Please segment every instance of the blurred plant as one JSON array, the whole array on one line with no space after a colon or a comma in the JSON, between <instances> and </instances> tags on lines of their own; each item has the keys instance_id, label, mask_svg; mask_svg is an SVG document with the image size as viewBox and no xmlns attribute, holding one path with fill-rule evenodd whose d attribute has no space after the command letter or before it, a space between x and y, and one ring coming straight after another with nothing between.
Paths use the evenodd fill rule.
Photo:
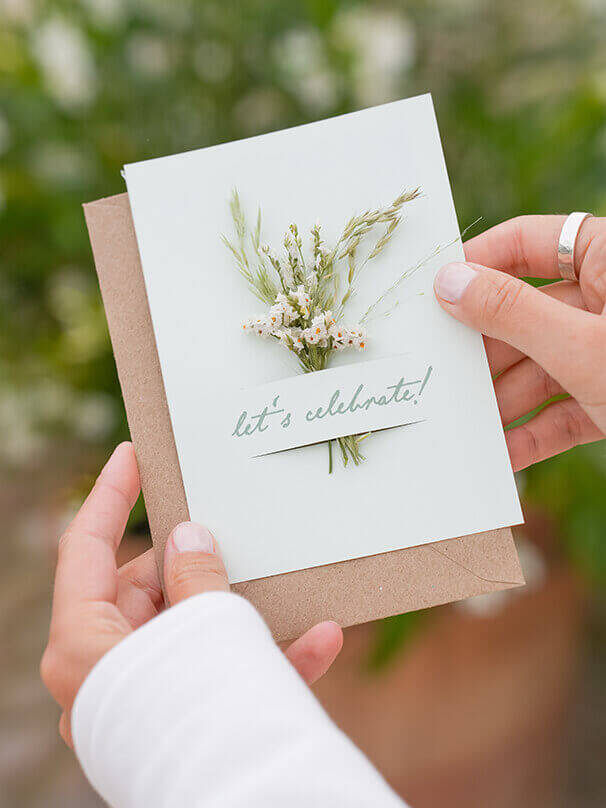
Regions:
<instances>
[{"instance_id":1,"label":"blurred plant","mask_svg":"<svg viewBox=\"0 0 606 808\"><path fill-rule=\"evenodd\" d=\"M430 612L425 610L420 610L390 617L381 620L378 624L378 628L368 661L369 670L377 672L387 667L404 645L412 640L429 616Z\"/></svg>"},{"instance_id":2,"label":"blurred plant","mask_svg":"<svg viewBox=\"0 0 606 808\"><path fill-rule=\"evenodd\" d=\"M606 585L606 454L603 444L577 448L527 471L525 497L527 501L549 512L558 526L562 540L562 549L587 580L603 590Z\"/></svg>"},{"instance_id":3,"label":"blurred plant","mask_svg":"<svg viewBox=\"0 0 606 808\"><path fill-rule=\"evenodd\" d=\"M247 0L241 3L144 0L131 4L112 0L0 0L0 435L0 461L21 464L69 439L105 450L127 434L115 370L98 297L80 202L125 190L119 172L124 163L238 138L429 90L434 96L459 216L469 222L481 211L487 226L517 214L585 209L606 213L606 51L602 44L606 6L596 0L511 0L505 4L487 0L389 0L361 3L350 0ZM603 447L582 448L529 470L526 494L560 519L570 557L603 579L606 554ZM73 417L80 407L89 408L86 416Z\"/></svg>"}]
</instances>

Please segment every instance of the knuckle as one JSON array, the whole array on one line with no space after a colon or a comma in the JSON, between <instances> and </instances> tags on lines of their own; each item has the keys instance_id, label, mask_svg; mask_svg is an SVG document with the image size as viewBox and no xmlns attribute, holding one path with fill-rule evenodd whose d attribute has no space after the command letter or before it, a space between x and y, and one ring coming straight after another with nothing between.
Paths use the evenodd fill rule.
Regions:
<instances>
[{"instance_id":1,"label":"knuckle","mask_svg":"<svg viewBox=\"0 0 606 808\"><path fill-rule=\"evenodd\" d=\"M169 589L173 589L180 590L187 586L195 576L199 573L191 568L189 564L187 565L173 564L169 572L167 583Z\"/></svg>"},{"instance_id":2,"label":"knuckle","mask_svg":"<svg viewBox=\"0 0 606 808\"><path fill-rule=\"evenodd\" d=\"M582 423L576 410L569 406L561 406L556 418L555 425L557 433L564 436L568 445L575 446L579 442L582 429Z\"/></svg>"},{"instance_id":3,"label":"knuckle","mask_svg":"<svg viewBox=\"0 0 606 808\"><path fill-rule=\"evenodd\" d=\"M65 702L71 696L79 672L84 668L89 669L109 649L131 632L131 627L127 619L109 602L90 602L79 604L77 614L72 614L54 623L49 641L40 661L39 669L42 682L59 703Z\"/></svg>"},{"instance_id":4,"label":"knuckle","mask_svg":"<svg viewBox=\"0 0 606 808\"><path fill-rule=\"evenodd\" d=\"M73 740L71 732L71 717L70 712L66 710L62 714L59 722L58 729L59 735L68 747L73 749Z\"/></svg>"},{"instance_id":5,"label":"knuckle","mask_svg":"<svg viewBox=\"0 0 606 808\"><path fill-rule=\"evenodd\" d=\"M94 630L95 637L101 640L108 638L116 638L130 632L130 626L127 620L115 606L111 602L94 601L82 605L79 616L81 623L85 626L91 627L88 630Z\"/></svg>"},{"instance_id":6,"label":"knuckle","mask_svg":"<svg viewBox=\"0 0 606 808\"><path fill-rule=\"evenodd\" d=\"M134 507L134 503L130 501L125 491L120 487L110 482L102 475L95 482L94 488L98 491L107 491L112 497L118 503L130 511Z\"/></svg>"},{"instance_id":7,"label":"knuckle","mask_svg":"<svg viewBox=\"0 0 606 808\"><path fill-rule=\"evenodd\" d=\"M170 588L181 589L189 585L192 581L202 577L223 582L225 578L223 563L215 555L202 556L192 553L186 553L175 557L168 572L168 584Z\"/></svg>"},{"instance_id":8,"label":"knuckle","mask_svg":"<svg viewBox=\"0 0 606 808\"><path fill-rule=\"evenodd\" d=\"M73 532L69 528L60 536L58 544L58 556L60 557L65 554L66 551L72 543L74 536Z\"/></svg>"},{"instance_id":9,"label":"knuckle","mask_svg":"<svg viewBox=\"0 0 606 808\"><path fill-rule=\"evenodd\" d=\"M40 666L40 675L43 683L48 690L53 690L56 683L59 677L62 666L59 656L53 648L49 645L45 650L41 659Z\"/></svg>"},{"instance_id":10,"label":"knuckle","mask_svg":"<svg viewBox=\"0 0 606 808\"><path fill-rule=\"evenodd\" d=\"M531 465L537 462L540 458L540 446L536 435L533 429L526 425L521 425L519 429L525 445L525 453L528 460L527 465Z\"/></svg>"},{"instance_id":11,"label":"knuckle","mask_svg":"<svg viewBox=\"0 0 606 808\"><path fill-rule=\"evenodd\" d=\"M535 365L536 381L537 389L542 401L547 401L559 392L560 388L558 383L539 365Z\"/></svg>"},{"instance_id":12,"label":"knuckle","mask_svg":"<svg viewBox=\"0 0 606 808\"><path fill-rule=\"evenodd\" d=\"M587 241L579 256L579 277L585 288L589 288L599 299L606 302L606 229L603 225L598 232L589 233ZM606 221L602 218L601 222Z\"/></svg>"},{"instance_id":13,"label":"knuckle","mask_svg":"<svg viewBox=\"0 0 606 808\"><path fill-rule=\"evenodd\" d=\"M509 319L519 305L519 300L524 291L523 283L512 277L506 275L495 279L487 279L480 303L481 316L484 322L501 322Z\"/></svg>"},{"instance_id":14,"label":"knuckle","mask_svg":"<svg viewBox=\"0 0 606 808\"><path fill-rule=\"evenodd\" d=\"M513 218L505 223L507 229L506 236L512 252L511 259L511 264L520 267L525 267L528 271L528 260L524 238L528 230L528 222L533 217L521 215Z\"/></svg>"}]
</instances>

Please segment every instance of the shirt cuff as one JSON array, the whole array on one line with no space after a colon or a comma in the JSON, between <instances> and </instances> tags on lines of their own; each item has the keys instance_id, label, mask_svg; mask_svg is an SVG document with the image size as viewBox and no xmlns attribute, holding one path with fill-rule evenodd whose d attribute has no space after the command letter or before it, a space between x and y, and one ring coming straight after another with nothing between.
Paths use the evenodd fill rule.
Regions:
<instances>
[{"instance_id":1,"label":"shirt cuff","mask_svg":"<svg viewBox=\"0 0 606 808\"><path fill-rule=\"evenodd\" d=\"M235 594L215 592L194 596L169 609L132 633L101 659L88 676L77 695L72 712L72 733L76 754L92 786L113 808L190 808L194 806L265 806L281 800L290 805L364 805L371 796L375 805L402 805L369 763L332 722L274 642L263 620L249 603Z\"/></svg>"}]
</instances>

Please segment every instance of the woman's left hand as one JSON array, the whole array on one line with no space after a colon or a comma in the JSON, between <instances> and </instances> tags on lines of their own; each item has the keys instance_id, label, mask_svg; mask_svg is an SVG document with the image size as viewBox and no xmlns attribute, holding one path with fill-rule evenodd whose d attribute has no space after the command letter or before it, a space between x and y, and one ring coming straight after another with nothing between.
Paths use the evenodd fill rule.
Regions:
<instances>
[{"instance_id":1,"label":"woman's left hand","mask_svg":"<svg viewBox=\"0 0 606 808\"><path fill-rule=\"evenodd\" d=\"M140 492L139 474L132 444L125 442L116 448L79 512L60 540L49 641L41 662L41 675L46 686L62 709L59 730L64 740L71 746L70 711L79 688L92 668L110 649L166 607L152 549L119 568L116 563L116 552L123 536L128 518ZM184 523L175 528L168 541L165 556L165 582L171 606L192 595L207 591L229 589L226 573L214 539L206 528L192 523ZM328 621L316 625L287 648L285 654L307 684L312 684L326 672L340 651L342 644L342 633L338 624Z\"/></svg>"}]
</instances>

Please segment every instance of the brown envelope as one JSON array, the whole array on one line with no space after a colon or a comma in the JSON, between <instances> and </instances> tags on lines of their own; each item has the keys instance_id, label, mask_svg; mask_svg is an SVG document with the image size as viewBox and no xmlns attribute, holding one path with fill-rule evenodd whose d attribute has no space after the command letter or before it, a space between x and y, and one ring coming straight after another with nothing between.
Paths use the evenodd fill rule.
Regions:
<instances>
[{"instance_id":1,"label":"brown envelope","mask_svg":"<svg viewBox=\"0 0 606 808\"><path fill-rule=\"evenodd\" d=\"M278 641L295 637L320 620L333 619L345 626L524 584L510 529L492 531L236 584L233 589L251 601L260 610ZM127 193L86 204L84 208L128 420L138 460L152 538L160 559L169 530L189 517L155 340Z\"/></svg>"}]
</instances>

